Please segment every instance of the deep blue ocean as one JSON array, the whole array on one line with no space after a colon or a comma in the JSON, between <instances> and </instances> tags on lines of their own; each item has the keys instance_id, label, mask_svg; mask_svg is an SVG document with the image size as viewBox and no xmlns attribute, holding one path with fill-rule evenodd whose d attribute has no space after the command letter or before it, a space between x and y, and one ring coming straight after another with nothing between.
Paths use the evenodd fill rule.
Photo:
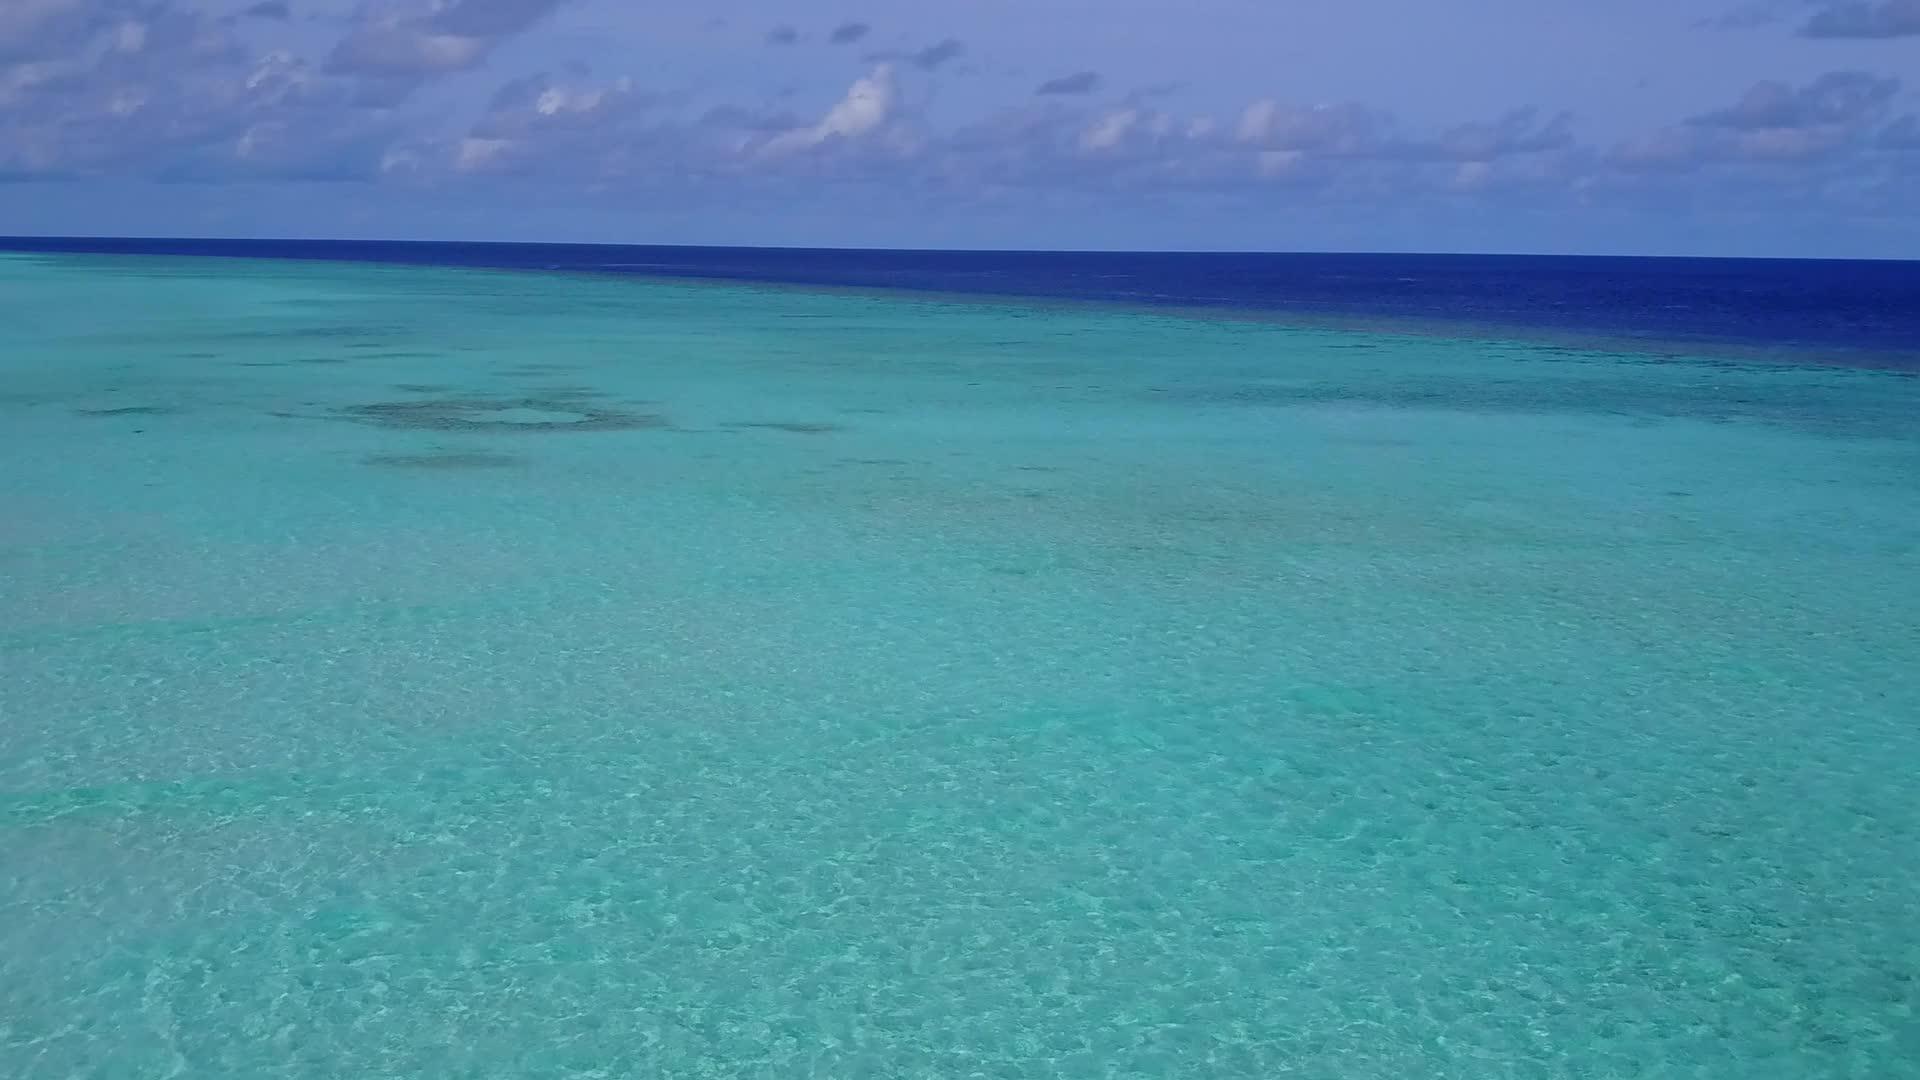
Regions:
<instances>
[{"instance_id":1,"label":"deep blue ocean","mask_svg":"<svg viewBox=\"0 0 1920 1080\"><path fill-rule=\"evenodd\" d=\"M1489 331L1607 339L1627 345L1811 351L1820 359L1853 365L1920 369L1920 262L1428 254L1050 252L862 250L331 240L250 240L0 237L0 249L43 252L221 256L581 272L919 291L1295 316L1380 329L1474 327Z\"/></svg>"}]
</instances>

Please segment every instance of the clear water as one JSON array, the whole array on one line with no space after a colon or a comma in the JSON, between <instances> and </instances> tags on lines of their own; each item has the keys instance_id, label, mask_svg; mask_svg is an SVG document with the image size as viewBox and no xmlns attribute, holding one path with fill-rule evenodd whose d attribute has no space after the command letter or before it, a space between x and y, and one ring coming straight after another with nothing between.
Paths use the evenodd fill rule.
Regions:
<instances>
[{"instance_id":1,"label":"clear water","mask_svg":"<svg viewBox=\"0 0 1920 1080\"><path fill-rule=\"evenodd\" d=\"M714 285L346 265L16 256L0 258L0 1067L5 1077L740 1076L746 1077L1877 1078L1920 1074L1920 379L1884 371L1654 360L1514 342L1404 338L1159 316Z\"/></svg>"}]
</instances>

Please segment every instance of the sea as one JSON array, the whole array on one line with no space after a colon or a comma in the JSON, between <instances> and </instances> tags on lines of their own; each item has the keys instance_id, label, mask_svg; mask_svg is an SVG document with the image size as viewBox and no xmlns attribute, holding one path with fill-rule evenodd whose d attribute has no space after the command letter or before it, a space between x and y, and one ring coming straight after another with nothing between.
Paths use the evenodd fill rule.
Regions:
<instances>
[{"instance_id":1,"label":"sea","mask_svg":"<svg viewBox=\"0 0 1920 1080\"><path fill-rule=\"evenodd\" d=\"M1920 1076L1920 263L1449 256L807 251L600 246L8 238L0 249L0 1077L1298 1078L1302 1080L1890 1080Z\"/></svg>"}]
</instances>

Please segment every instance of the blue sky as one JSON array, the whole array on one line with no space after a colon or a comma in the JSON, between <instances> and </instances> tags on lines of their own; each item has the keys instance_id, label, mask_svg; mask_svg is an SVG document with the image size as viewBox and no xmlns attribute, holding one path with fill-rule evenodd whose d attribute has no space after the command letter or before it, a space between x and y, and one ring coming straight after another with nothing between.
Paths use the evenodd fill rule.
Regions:
<instances>
[{"instance_id":1,"label":"blue sky","mask_svg":"<svg viewBox=\"0 0 1920 1080\"><path fill-rule=\"evenodd\" d=\"M878 246L1553 251L1920 257L1920 0L1182 0L970 0L961 4L583 0L0 0L0 233L388 237Z\"/></svg>"}]
</instances>

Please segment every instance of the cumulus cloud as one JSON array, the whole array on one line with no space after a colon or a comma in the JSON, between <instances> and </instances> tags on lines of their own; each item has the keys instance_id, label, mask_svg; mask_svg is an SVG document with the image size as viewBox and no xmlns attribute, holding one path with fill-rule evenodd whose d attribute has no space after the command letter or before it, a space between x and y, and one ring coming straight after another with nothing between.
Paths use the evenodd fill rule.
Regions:
<instances>
[{"instance_id":1,"label":"cumulus cloud","mask_svg":"<svg viewBox=\"0 0 1920 1080\"><path fill-rule=\"evenodd\" d=\"M1537 108L1522 108L1511 112L1490 123L1468 123L1449 128L1432 141L1409 144L1406 149L1411 156L1463 162L1486 162L1509 156L1545 153L1570 148L1574 143L1571 116L1563 113L1544 119Z\"/></svg>"},{"instance_id":2,"label":"cumulus cloud","mask_svg":"<svg viewBox=\"0 0 1920 1080\"><path fill-rule=\"evenodd\" d=\"M1388 113L1357 104L1300 104L1271 99L1254 101L1227 118L1159 109L1138 98L1114 106L1082 107L1051 98L989 117L929 146L920 165L936 178L961 188L1010 187L1207 191L1221 194L1283 187L1302 197L1355 200L1397 197L1417 192L1566 187L1580 167L1568 118L1526 110L1433 133L1406 132Z\"/></svg>"},{"instance_id":3,"label":"cumulus cloud","mask_svg":"<svg viewBox=\"0 0 1920 1080\"><path fill-rule=\"evenodd\" d=\"M291 19L291 7L285 0L260 0L241 10L240 15L247 17L283 21Z\"/></svg>"},{"instance_id":4,"label":"cumulus cloud","mask_svg":"<svg viewBox=\"0 0 1920 1080\"><path fill-rule=\"evenodd\" d=\"M958 186L1105 189L1202 186L1248 178L1248 155L1236 152L1224 139L1220 124L1210 117L1181 115L1139 102L1101 107L1072 106L1052 100L1006 111L958 131L935 147L929 155L941 177Z\"/></svg>"},{"instance_id":5,"label":"cumulus cloud","mask_svg":"<svg viewBox=\"0 0 1920 1080\"><path fill-rule=\"evenodd\" d=\"M1883 122L1901 86L1899 80L1860 72L1831 72L1801 86L1768 80L1755 85L1731 105L1688 118L1682 124L1628 140L1615 148L1611 156L1615 164L1629 169L1685 171L1718 164L1764 165L1835 160L1873 145L1875 128Z\"/></svg>"},{"instance_id":6,"label":"cumulus cloud","mask_svg":"<svg viewBox=\"0 0 1920 1080\"><path fill-rule=\"evenodd\" d=\"M1888 126L1877 136L1876 145L1884 149L1902 151L1920 151L1920 118L1908 114Z\"/></svg>"},{"instance_id":7,"label":"cumulus cloud","mask_svg":"<svg viewBox=\"0 0 1920 1080\"><path fill-rule=\"evenodd\" d=\"M1078 140L1080 149L1093 152L1113 151L1133 141L1161 139L1173 133L1172 121L1164 115L1137 108L1122 108L1100 115L1083 129Z\"/></svg>"},{"instance_id":8,"label":"cumulus cloud","mask_svg":"<svg viewBox=\"0 0 1920 1080\"><path fill-rule=\"evenodd\" d=\"M1095 71L1081 71L1042 82L1035 92L1039 95L1075 95L1091 93L1099 89L1102 79Z\"/></svg>"},{"instance_id":9,"label":"cumulus cloud","mask_svg":"<svg viewBox=\"0 0 1920 1080\"><path fill-rule=\"evenodd\" d=\"M1017 106L956 126L933 126L914 102L965 47L950 39L881 63L809 114L720 95L661 98L622 78L592 78L584 68L503 80L477 120L450 126L446 112L400 107L424 81L481 66L496 49L560 7L564 0L373 0L351 20L337 49L309 58L251 48L234 23L175 0L0 0L0 175L14 178L64 175L213 180L252 175L378 179L407 175L412 183L466 185L488 177L536 177L552 189L773 191L800 178L969 197L992 192L1183 192L1388 205L1429 195L1459 200L1498 190L1504 205L1606 190L1713 190L1732 175L1749 191L1800 192L1920 186L1920 119L1897 116L1898 80L1846 70L1801 83L1764 81L1729 102L1602 151L1581 147L1572 117L1532 107L1446 125L1413 125L1363 103L1261 99L1213 112L1186 112L1146 92L1105 99L1099 74L1079 71L1048 80ZM825 36L843 45L866 35L864 24L846 23Z\"/></svg>"},{"instance_id":10,"label":"cumulus cloud","mask_svg":"<svg viewBox=\"0 0 1920 1080\"><path fill-rule=\"evenodd\" d=\"M602 86L563 83L544 73L509 82L495 93L484 115L469 132L480 138L520 138L537 131L559 127L588 128L598 127L607 117L647 106L652 98L636 92L630 80L619 79Z\"/></svg>"},{"instance_id":11,"label":"cumulus cloud","mask_svg":"<svg viewBox=\"0 0 1920 1080\"><path fill-rule=\"evenodd\" d=\"M1799 32L1804 36L1815 38L1854 38L1877 39L1920 36L1920 0L1880 0L1876 2L1848 1L1827 7L1810 17Z\"/></svg>"},{"instance_id":12,"label":"cumulus cloud","mask_svg":"<svg viewBox=\"0 0 1920 1080\"><path fill-rule=\"evenodd\" d=\"M769 31L766 37L768 43L774 45L792 45L799 41L799 33L795 28L789 25L779 25Z\"/></svg>"},{"instance_id":13,"label":"cumulus cloud","mask_svg":"<svg viewBox=\"0 0 1920 1080\"><path fill-rule=\"evenodd\" d=\"M830 32L829 39L830 43L840 45L856 43L866 37L870 32L871 28L868 24L861 22L846 22L837 26Z\"/></svg>"},{"instance_id":14,"label":"cumulus cloud","mask_svg":"<svg viewBox=\"0 0 1920 1080\"><path fill-rule=\"evenodd\" d=\"M351 32L335 46L326 61L327 71L395 81L403 86L477 66L500 44L528 30L563 4L566 0L455 0L430 4L396 2L380 3L363 10Z\"/></svg>"},{"instance_id":15,"label":"cumulus cloud","mask_svg":"<svg viewBox=\"0 0 1920 1080\"><path fill-rule=\"evenodd\" d=\"M647 141L646 115L656 99L635 89L630 80L620 79L599 86L540 74L508 82L495 93L482 117L450 147L415 146L413 156L430 161L436 154L458 173L529 174L572 174L584 180L606 169L609 162Z\"/></svg>"},{"instance_id":16,"label":"cumulus cloud","mask_svg":"<svg viewBox=\"0 0 1920 1080\"><path fill-rule=\"evenodd\" d=\"M1823 39L1886 39L1920 35L1920 0L1751 0L1723 14L1696 22L1695 27L1722 30L1743 30L1798 20L1797 34L1802 37Z\"/></svg>"},{"instance_id":17,"label":"cumulus cloud","mask_svg":"<svg viewBox=\"0 0 1920 1080\"><path fill-rule=\"evenodd\" d=\"M883 64L853 84L842 98L816 123L780 132L763 145L763 152L770 155L783 155L812 149L833 143L855 141L881 132L894 116L899 104L899 90L893 68Z\"/></svg>"},{"instance_id":18,"label":"cumulus cloud","mask_svg":"<svg viewBox=\"0 0 1920 1080\"><path fill-rule=\"evenodd\" d=\"M19 175L104 175L177 179L248 176L367 177L375 170L384 144L398 134L395 118L354 107L347 85L327 78L290 52L253 53L231 34L224 19L157 0L31 0L1 9L0 36L10 51L0 62L0 169Z\"/></svg>"},{"instance_id":19,"label":"cumulus cloud","mask_svg":"<svg viewBox=\"0 0 1920 1080\"><path fill-rule=\"evenodd\" d=\"M1762 82L1749 89L1735 105L1696 116L1688 122L1696 125L1744 131L1854 124L1881 111L1900 89L1899 80L1856 71L1831 72L1800 88L1776 81Z\"/></svg>"},{"instance_id":20,"label":"cumulus cloud","mask_svg":"<svg viewBox=\"0 0 1920 1080\"><path fill-rule=\"evenodd\" d=\"M1356 104L1299 106L1265 98L1249 105L1242 111L1235 130L1239 141L1263 152L1310 152L1331 156L1360 156L1377 151L1387 137L1392 120L1385 113Z\"/></svg>"},{"instance_id":21,"label":"cumulus cloud","mask_svg":"<svg viewBox=\"0 0 1920 1080\"><path fill-rule=\"evenodd\" d=\"M1699 165L1704 157L1702 151L1706 144L1696 129L1666 127L1627 138L1613 147L1609 155L1612 165L1634 171L1685 170Z\"/></svg>"},{"instance_id":22,"label":"cumulus cloud","mask_svg":"<svg viewBox=\"0 0 1920 1080\"><path fill-rule=\"evenodd\" d=\"M882 65L852 83L841 97L813 119L737 105L703 105L691 99L651 96L624 80L598 85L543 75L509 81L494 96L482 118L458 138L420 141L406 148L407 167L421 178L471 176L533 177L592 185L747 183L801 174L812 178L869 177L910 157L918 146L894 68Z\"/></svg>"}]
</instances>

